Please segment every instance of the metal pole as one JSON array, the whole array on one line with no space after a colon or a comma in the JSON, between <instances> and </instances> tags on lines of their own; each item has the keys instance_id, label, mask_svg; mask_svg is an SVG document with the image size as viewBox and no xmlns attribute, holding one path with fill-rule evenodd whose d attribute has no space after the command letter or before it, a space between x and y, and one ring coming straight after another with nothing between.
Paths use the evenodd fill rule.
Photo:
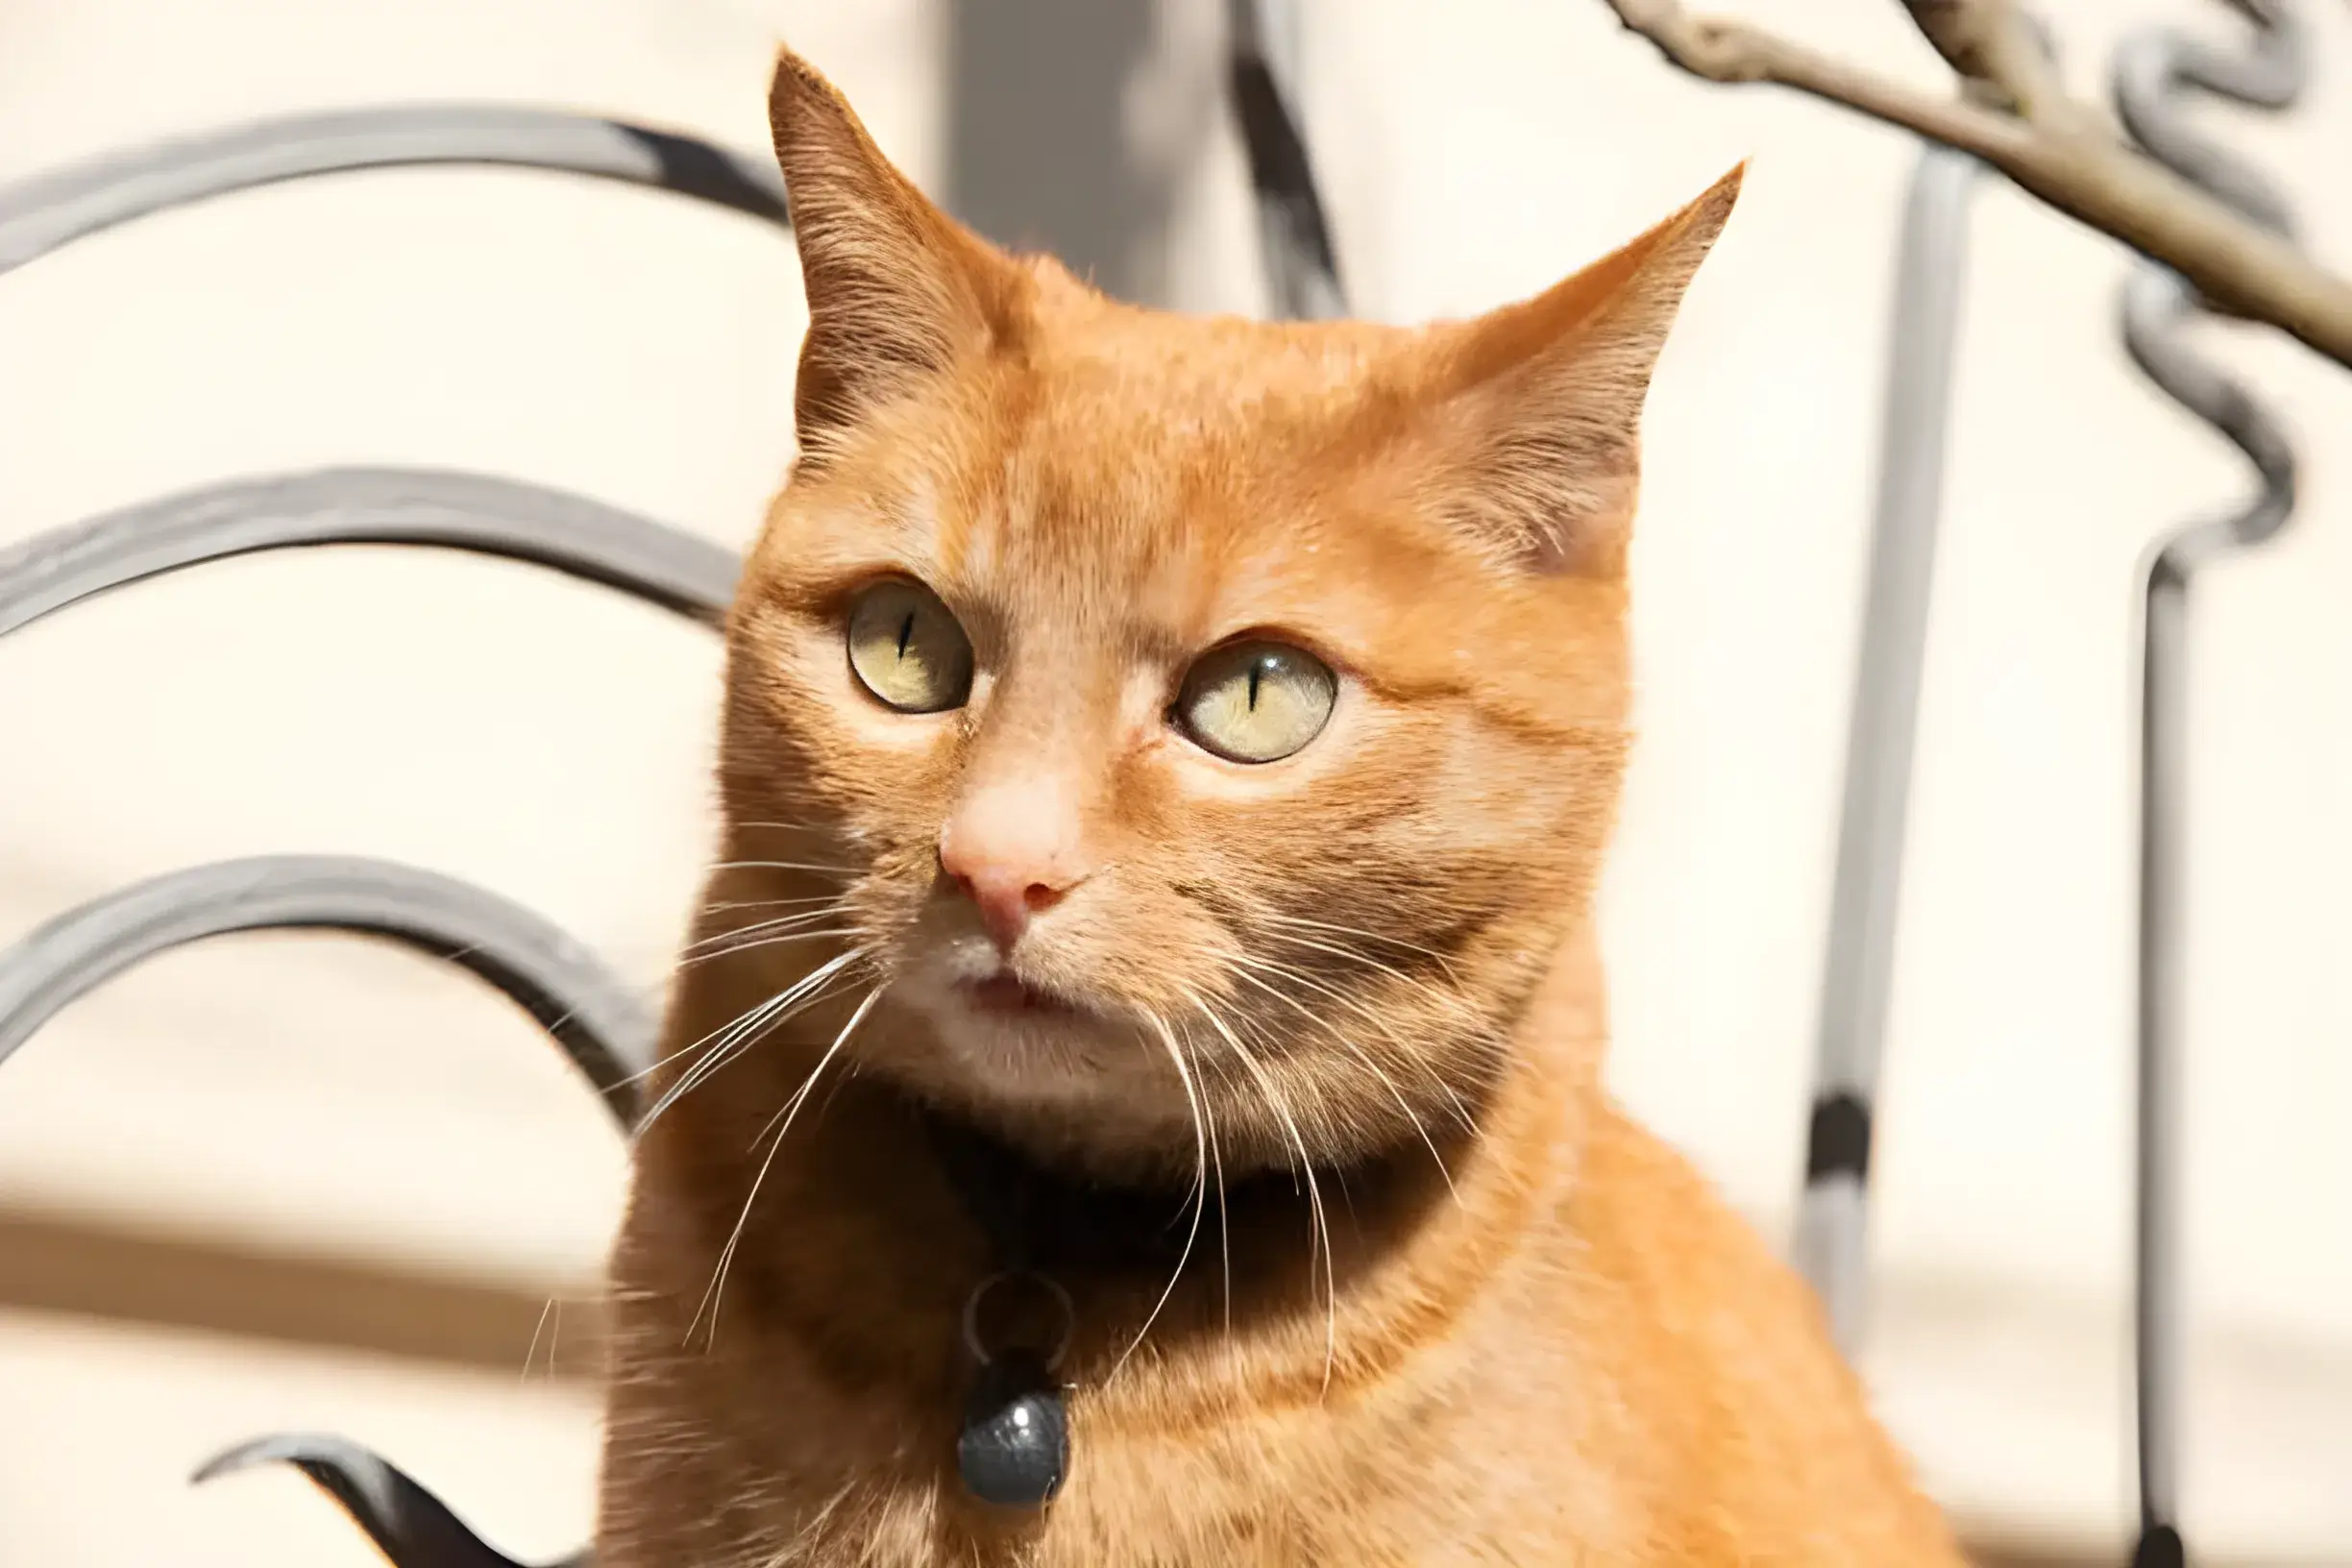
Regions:
<instances>
[{"instance_id":1,"label":"metal pole","mask_svg":"<svg viewBox=\"0 0 2352 1568\"><path fill-rule=\"evenodd\" d=\"M1313 320L1345 316L1347 306L1323 206L1310 162L1292 84L1297 45L1297 19L1291 0L1228 0L1230 94L1242 133L1258 211L1260 243L1274 314L1279 318Z\"/></svg>"},{"instance_id":2,"label":"metal pole","mask_svg":"<svg viewBox=\"0 0 2352 1568\"><path fill-rule=\"evenodd\" d=\"M2179 1080L2184 1050L2179 982L2186 961L2187 682L2189 587L2196 567L2217 554L2264 542L2287 524L2295 503L2295 457L2280 428L2242 386L2189 351L2177 329L2205 306L2184 281L2165 266L2144 262L2123 290L2122 326L2127 350L2140 368L2174 400L2229 438L2255 464L2262 490L2233 516L2188 525L2158 541L2144 567L2142 625L2134 1268L2135 1435L2141 1527L2135 1568L2176 1568L2186 1557L2178 1528L2180 1310L2177 1225ZM2299 95L2307 75L2304 37L2293 13L2276 0L2232 0L2255 27L2246 48L2233 54L2169 29L2148 29L2124 38L2113 60L2112 89L2125 128L2150 154L2262 225L2284 234L2292 225L2281 198L2255 170L2182 122L2178 92L2193 86L2254 108L2285 108Z\"/></svg>"},{"instance_id":3,"label":"metal pole","mask_svg":"<svg viewBox=\"0 0 2352 1568\"><path fill-rule=\"evenodd\" d=\"M1899 246L1874 533L1848 745L1847 772L1820 1017L1806 1172L1794 1250L1799 1266L1819 1291L1839 1346L1850 1353L1859 1340L1866 1308L1866 1206L1873 1109L1884 1043L1906 820L1966 252L1968 199L1980 166L1972 159L1938 145L1923 148L1912 178Z\"/></svg>"}]
</instances>

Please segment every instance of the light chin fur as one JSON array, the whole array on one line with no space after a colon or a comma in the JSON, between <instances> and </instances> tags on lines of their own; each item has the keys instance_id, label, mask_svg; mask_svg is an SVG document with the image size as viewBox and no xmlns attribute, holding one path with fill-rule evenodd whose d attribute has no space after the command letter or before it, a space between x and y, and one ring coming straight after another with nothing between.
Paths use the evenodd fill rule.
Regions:
<instances>
[{"instance_id":1,"label":"light chin fur","mask_svg":"<svg viewBox=\"0 0 2352 1568\"><path fill-rule=\"evenodd\" d=\"M1040 1153L1066 1152L1088 1165L1131 1165L1139 1147L1152 1152L1143 1163L1153 1166L1180 1157L1188 1180L1196 1141L1184 1087L1168 1061L1142 1032L1108 1018L1048 1017L1031 1019L994 1016L960 999L949 982L919 972L894 986L898 1028L876 1030L872 1064L919 1096L1036 1144Z\"/></svg>"}]
</instances>

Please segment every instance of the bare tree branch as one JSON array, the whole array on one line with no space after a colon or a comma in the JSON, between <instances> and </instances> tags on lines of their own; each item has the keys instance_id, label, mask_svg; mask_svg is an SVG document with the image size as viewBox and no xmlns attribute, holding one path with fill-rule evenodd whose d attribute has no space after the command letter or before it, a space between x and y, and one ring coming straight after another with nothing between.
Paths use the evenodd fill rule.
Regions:
<instances>
[{"instance_id":1,"label":"bare tree branch","mask_svg":"<svg viewBox=\"0 0 2352 1568\"><path fill-rule=\"evenodd\" d=\"M1684 71L1718 84L1768 83L1830 101L1978 157L2037 198L2183 274L2217 307L2278 327L2321 354L2352 369L2352 283L2319 267L2291 244L2255 225L2168 169L2097 129L2079 104L2063 97L2026 21L2008 0L1905 0L1905 6L1939 51L1999 102L2015 103L2024 118L1976 101L1936 99L1741 21L1688 15L1675 0L1606 0L1620 20Z\"/></svg>"},{"instance_id":2,"label":"bare tree branch","mask_svg":"<svg viewBox=\"0 0 2352 1568\"><path fill-rule=\"evenodd\" d=\"M1984 90L1975 95L2033 122L2057 112L2073 110L2039 36L2013 0L1902 0L1906 10L1922 35L1965 81Z\"/></svg>"}]
</instances>

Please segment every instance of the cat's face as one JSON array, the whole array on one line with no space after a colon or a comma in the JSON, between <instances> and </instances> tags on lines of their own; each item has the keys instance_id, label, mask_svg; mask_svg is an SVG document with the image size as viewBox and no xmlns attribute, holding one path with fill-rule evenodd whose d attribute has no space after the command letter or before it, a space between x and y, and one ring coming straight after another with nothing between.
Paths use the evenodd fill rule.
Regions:
<instances>
[{"instance_id":1,"label":"cat's face","mask_svg":"<svg viewBox=\"0 0 2352 1568\"><path fill-rule=\"evenodd\" d=\"M777 78L776 133L798 219L814 320L798 393L804 457L753 555L733 623L723 776L734 857L811 864L865 965L887 981L885 1013L848 1051L931 1092L1051 1123L1068 1139L1194 1153L1194 1105L1210 1110L1229 1163L1338 1157L1455 1121L1478 1096L1525 998L1588 897L1618 790L1626 702L1623 567L1640 393L1675 300L1730 205L1729 184L1559 290L1483 321L1429 331L1185 320L1107 303L1051 265L1007 259L946 222L886 166L830 90L789 61Z\"/></svg>"}]
</instances>

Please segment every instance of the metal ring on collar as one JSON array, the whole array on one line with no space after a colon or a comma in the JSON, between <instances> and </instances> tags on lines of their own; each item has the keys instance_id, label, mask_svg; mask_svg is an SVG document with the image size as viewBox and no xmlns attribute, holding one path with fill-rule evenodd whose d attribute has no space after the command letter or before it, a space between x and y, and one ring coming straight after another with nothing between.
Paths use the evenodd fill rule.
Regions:
<instances>
[{"instance_id":1,"label":"metal ring on collar","mask_svg":"<svg viewBox=\"0 0 2352 1568\"><path fill-rule=\"evenodd\" d=\"M963 1311L963 1335L966 1346L979 1365L988 1365L994 1360L983 1343L979 1330L979 1312L982 1302L995 1286L1016 1280L1030 1280L1041 1285L1056 1302L1062 1313L1062 1327L1050 1352L1044 1358L1045 1370L1050 1373L1058 1370L1067 1352L1074 1332L1075 1305L1066 1288L1049 1276L1030 1270L1000 1270L985 1278L968 1295Z\"/></svg>"}]
</instances>

